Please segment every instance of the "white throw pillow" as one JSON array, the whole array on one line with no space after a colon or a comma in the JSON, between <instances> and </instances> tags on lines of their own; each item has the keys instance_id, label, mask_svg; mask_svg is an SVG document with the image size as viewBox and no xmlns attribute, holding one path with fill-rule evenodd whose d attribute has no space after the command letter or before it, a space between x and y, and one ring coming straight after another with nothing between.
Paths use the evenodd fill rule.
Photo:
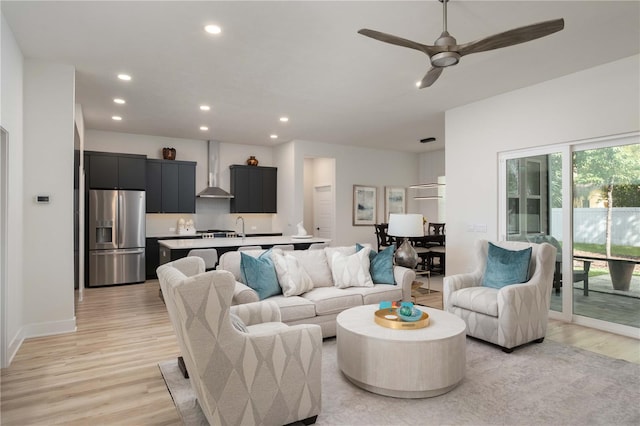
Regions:
<instances>
[{"instance_id":1,"label":"white throw pillow","mask_svg":"<svg viewBox=\"0 0 640 426\"><path fill-rule=\"evenodd\" d=\"M304 268L300 264L297 258L278 249L274 249L271 258L274 264L279 283L285 297L300 295L313 289L313 282Z\"/></svg>"},{"instance_id":2,"label":"white throw pillow","mask_svg":"<svg viewBox=\"0 0 640 426\"><path fill-rule=\"evenodd\" d=\"M369 270L370 264L369 258L370 248L364 248L354 254L348 256L338 252L334 252L332 256L332 273L335 286L339 288L345 288L354 286L361 287L374 287Z\"/></svg>"},{"instance_id":3,"label":"white throw pillow","mask_svg":"<svg viewBox=\"0 0 640 426\"><path fill-rule=\"evenodd\" d=\"M294 250L287 253L295 257L311 278L314 288L321 287L333 287L334 283L333 284L331 269L329 264L330 259L326 257L324 250Z\"/></svg>"},{"instance_id":4,"label":"white throw pillow","mask_svg":"<svg viewBox=\"0 0 640 426\"><path fill-rule=\"evenodd\" d=\"M327 258L330 264L332 260L334 253L339 253L343 255L348 256L352 255L356 253L356 247L354 243L353 245L349 246L329 247L325 247L324 250L326 254L326 258Z\"/></svg>"}]
</instances>

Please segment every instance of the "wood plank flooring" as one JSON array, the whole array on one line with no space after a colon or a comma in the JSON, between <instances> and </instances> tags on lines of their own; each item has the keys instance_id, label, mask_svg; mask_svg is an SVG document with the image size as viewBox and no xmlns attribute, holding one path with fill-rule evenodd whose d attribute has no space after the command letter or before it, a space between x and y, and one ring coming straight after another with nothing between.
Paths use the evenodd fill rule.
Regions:
<instances>
[{"instance_id":1,"label":"wood plank flooring","mask_svg":"<svg viewBox=\"0 0 640 426\"><path fill-rule=\"evenodd\" d=\"M78 331L74 333L25 340L9 368L1 370L1 425L29 425L52 424L79 425L95 424L152 425L171 425L181 423L158 367L158 362L176 357L179 349L163 303L158 296L158 281L150 281L144 284L115 287L86 289L84 302L77 304L76 314Z\"/></svg>"},{"instance_id":2,"label":"wood plank flooring","mask_svg":"<svg viewBox=\"0 0 640 426\"><path fill-rule=\"evenodd\" d=\"M158 282L154 280L141 285L85 289L85 300L77 305L77 333L30 339L24 342L9 368L2 369L0 380L1 405L0 410L0 425L51 425L55 424L76 425L177 425L180 421L157 365L161 361L177 356L179 349L164 306L158 295ZM638 340L551 320L547 338L610 356L640 363L640 344ZM441 307L441 292L428 295L425 305Z\"/></svg>"}]
</instances>

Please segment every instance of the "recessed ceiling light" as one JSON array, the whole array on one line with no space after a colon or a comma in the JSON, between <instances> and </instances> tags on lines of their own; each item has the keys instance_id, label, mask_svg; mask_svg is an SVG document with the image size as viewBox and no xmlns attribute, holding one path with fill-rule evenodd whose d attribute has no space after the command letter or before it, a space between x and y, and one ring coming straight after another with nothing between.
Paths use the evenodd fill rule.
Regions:
<instances>
[{"instance_id":1,"label":"recessed ceiling light","mask_svg":"<svg viewBox=\"0 0 640 426\"><path fill-rule=\"evenodd\" d=\"M421 81L418 81L415 83L416 87L420 88L421 86Z\"/></svg>"},{"instance_id":2,"label":"recessed ceiling light","mask_svg":"<svg viewBox=\"0 0 640 426\"><path fill-rule=\"evenodd\" d=\"M200 126L200 130L203 131L207 131L208 129L208 127L206 126Z\"/></svg>"},{"instance_id":3,"label":"recessed ceiling light","mask_svg":"<svg viewBox=\"0 0 640 426\"><path fill-rule=\"evenodd\" d=\"M289 120L289 118L285 116L283 116L278 119L282 122L288 122Z\"/></svg>"},{"instance_id":4,"label":"recessed ceiling light","mask_svg":"<svg viewBox=\"0 0 640 426\"><path fill-rule=\"evenodd\" d=\"M131 76L127 74L118 74L118 78L124 81L129 81L131 80Z\"/></svg>"},{"instance_id":5,"label":"recessed ceiling light","mask_svg":"<svg viewBox=\"0 0 640 426\"><path fill-rule=\"evenodd\" d=\"M208 111L210 110L210 106L206 105L201 105L200 108L200 110L204 111Z\"/></svg>"},{"instance_id":6,"label":"recessed ceiling light","mask_svg":"<svg viewBox=\"0 0 640 426\"><path fill-rule=\"evenodd\" d=\"M204 27L205 31L211 34L220 34L222 30L218 25L208 25Z\"/></svg>"},{"instance_id":7,"label":"recessed ceiling light","mask_svg":"<svg viewBox=\"0 0 640 426\"><path fill-rule=\"evenodd\" d=\"M272 139L277 139L278 137L279 136L275 134L271 134L270 137Z\"/></svg>"},{"instance_id":8,"label":"recessed ceiling light","mask_svg":"<svg viewBox=\"0 0 640 426\"><path fill-rule=\"evenodd\" d=\"M116 121L121 121L122 119L122 117L118 116L112 116L112 119Z\"/></svg>"},{"instance_id":9,"label":"recessed ceiling light","mask_svg":"<svg viewBox=\"0 0 640 426\"><path fill-rule=\"evenodd\" d=\"M127 102L123 99L117 98L115 98L113 99L114 103L119 104L124 104Z\"/></svg>"}]
</instances>

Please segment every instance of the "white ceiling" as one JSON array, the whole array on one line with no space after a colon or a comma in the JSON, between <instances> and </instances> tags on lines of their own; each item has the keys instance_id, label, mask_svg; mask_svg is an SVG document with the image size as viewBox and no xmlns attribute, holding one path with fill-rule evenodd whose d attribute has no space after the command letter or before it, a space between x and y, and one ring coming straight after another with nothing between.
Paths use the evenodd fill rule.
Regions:
<instances>
[{"instance_id":1,"label":"white ceiling","mask_svg":"<svg viewBox=\"0 0 640 426\"><path fill-rule=\"evenodd\" d=\"M565 30L529 43L463 57L460 64L447 70L431 88L417 90L414 85L428 70L428 58L420 52L379 42L357 34L360 28L370 28L431 45L442 30L442 4L438 1L323 1L249 2L239 1L39 2L2 0L0 7L25 57L71 64L76 68L76 96L83 109L86 128L121 132L259 145L272 145L296 139L420 152L444 147L444 110L640 53L640 1L450 1L448 8L448 30L461 44L517 27L555 18L565 18ZM220 36L207 35L202 28L212 22L224 28ZM133 80L127 83L117 80L116 73L131 73ZM418 140L434 135L438 142L422 145ZM205 103L212 106L211 112L200 112L199 105ZM128 101L124 107L113 103L114 96ZM286 125L277 120L282 114L291 117ZM124 117L120 123L110 118L116 114ZM280 135L277 141L269 139L271 132ZM199 131L201 124L210 127L208 132Z\"/></svg>"}]
</instances>

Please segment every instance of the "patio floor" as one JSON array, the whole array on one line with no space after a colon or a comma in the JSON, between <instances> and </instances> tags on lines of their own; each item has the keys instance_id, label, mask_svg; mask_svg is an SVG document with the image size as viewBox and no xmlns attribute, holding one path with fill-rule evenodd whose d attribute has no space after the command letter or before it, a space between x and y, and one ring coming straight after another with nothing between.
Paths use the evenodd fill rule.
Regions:
<instances>
[{"instance_id":1,"label":"patio floor","mask_svg":"<svg viewBox=\"0 0 640 426\"><path fill-rule=\"evenodd\" d=\"M613 289L609 275L602 275L589 278L589 291L588 296L584 296L582 282L574 283L574 292L573 296L574 306L574 314L630 326L640 328L640 276L633 276L630 285L629 291L618 291ZM561 311L562 293L558 294L552 291L551 304L551 310Z\"/></svg>"}]
</instances>

